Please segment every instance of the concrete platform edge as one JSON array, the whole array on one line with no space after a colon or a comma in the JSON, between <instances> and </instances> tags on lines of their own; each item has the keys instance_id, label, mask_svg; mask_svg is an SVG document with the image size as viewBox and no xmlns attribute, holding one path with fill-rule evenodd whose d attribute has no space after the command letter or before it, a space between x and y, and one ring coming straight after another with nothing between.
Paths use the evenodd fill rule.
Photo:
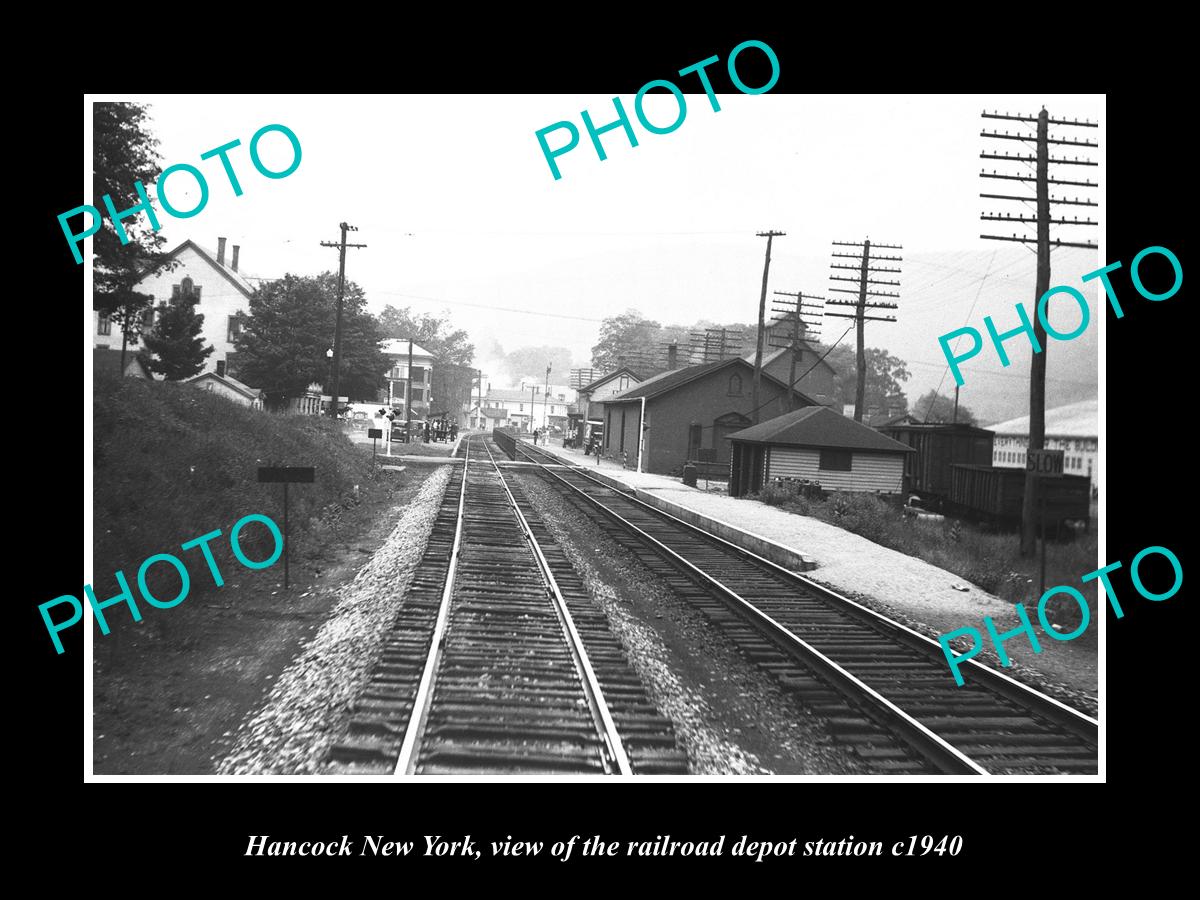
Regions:
<instances>
[{"instance_id":1,"label":"concrete platform edge","mask_svg":"<svg viewBox=\"0 0 1200 900\"><path fill-rule=\"evenodd\" d=\"M628 494L674 516L793 571L808 572L818 568L817 563L806 558L798 551L665 499L653 492L630 487L619 480L598 470L587 470L588 474L609 486Z\"/></svg>"}]
</instances>

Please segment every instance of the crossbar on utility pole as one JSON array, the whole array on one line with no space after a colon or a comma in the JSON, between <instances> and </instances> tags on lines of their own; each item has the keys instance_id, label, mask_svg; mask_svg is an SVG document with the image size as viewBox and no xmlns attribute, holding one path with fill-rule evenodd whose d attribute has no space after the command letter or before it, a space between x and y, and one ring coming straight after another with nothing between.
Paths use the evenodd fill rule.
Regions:
<instances>
[{"instance_id":1,"label":"crossbar on utility pole","mask_svg":"<svg viewBox=\"0 0 1200 900\"><path fill-rule=\"evenodd\" d=\"M346 248L366 248L366 244L347 244L347 231L357 231L357 228L342 221L339 226L341 231L341 237L338 243L322 241L320 246L337 248L339 252L338 292L335 323L333 368L332 377L332 393L330 407L330 416L336 419L340 387L341 337L344 294Z\"/></svg>"},{"instance_id":2,"label":"crossbar on utility pole","mask_svg":"<svg viewBox=\"0 0 1200 900\"><path fill-rule=\"evenodd\" d=\"M1036 237L1014 233L1007 235L983 234L980 238L1036 245L1037 263L1034 303L1038 304L1050 287L1051 250L1061 247L1096 249L1096 242L1050 238L1050 226L1097 226L1097 221L1058 214L1058 218L1051 218L1051 208L1056 205L1097 206L1093 200L1050 196L1050 185L1063 185L1090 188L1098 186L1095 182L1051 178L1051 165L1096 166L1094 161L1078 157L1050 156L1051 145L1096 148L1097 142L1050 137L1049 125L1096 128L1098 124L1084 120L1051 119L1044 107L1036 116L983 111L983 118L1013 120L1036 125L1036 133L1025 131L1013 134L982 130L981 138L1024 141L1036 147L1035 155L981 152L981 158L1035 165L1034 175L981 171L982 178L1013 181L1036 186L1034 196L990 193L979 193L981 198L1034 203L1034 215L1024 211L1015 215L982 211L981 220L1036 225ZM1031 354L1028 447L1030 451L1043 449L1045 438L1047 336L1041 315L1033 321L1033 339L1042 350ZM1032 556L1036 550L1038 514L1044 488L1036 477L1027 477L1024 489L1020 546L1021 556Z\"/></svg>"}]
</instances>

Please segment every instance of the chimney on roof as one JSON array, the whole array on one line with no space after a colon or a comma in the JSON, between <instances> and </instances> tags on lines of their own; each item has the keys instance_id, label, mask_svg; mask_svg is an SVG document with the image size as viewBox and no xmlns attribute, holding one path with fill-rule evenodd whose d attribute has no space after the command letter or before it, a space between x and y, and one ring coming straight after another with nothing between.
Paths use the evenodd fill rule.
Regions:
<instances>
[{"instance_id":1,"label":"chimney on roof","mask_svg":"<svg viewBox=\"0 0 1200 900\"><path fill-rule=\"evenodd\" d=\"M234 272L238 272L238 266L240 246L238 245L232 245L232 252L231 267Z\"/></svg>"},{"instance_id":2,"label":"chimney on roof","mask_svg":"<svg viewBox=\"0 0 1200 900\"><path fill-rule=\"evenodd\" d=\"M669 370L673 370L677 368L677 360L678 348L677 343L673 342L668 345L667 352L667 367Z\"/></svg>"},{"instance_id":3,"label":"chimney on roof","mask_svg":"<svg viewBox=\"0 0 1200 900\"><path fill-rule=\"evenodd\" d=\"M226 241L226 237L219 237L218 241L217 260L218 264L223 265L224 263Z\"/></svg>"}]
</instances>

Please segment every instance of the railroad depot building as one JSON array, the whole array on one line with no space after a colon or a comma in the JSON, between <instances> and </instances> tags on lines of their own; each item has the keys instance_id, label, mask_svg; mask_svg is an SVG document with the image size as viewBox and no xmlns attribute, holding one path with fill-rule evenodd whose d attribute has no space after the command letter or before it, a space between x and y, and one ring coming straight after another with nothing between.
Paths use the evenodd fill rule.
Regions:
<instances>
[{"instance_id":1,"label":"railroad depot building","mask_svg":"<svg viewBox=\"0 0 1200 900\"><path fill-rule=\"evenodd\" d=\"M745 496L778 479L801 479L818 483L824 491L899 493L903 488L905 459L914 452L911 448L825 406L811 406L785 414L730 435L732 454L730 496Z\"/></svg>"},{"instance_id":2,"label":"railroad depot building","mask_svg":"<svg viewBox=\"0 0 1200 900\"><path fill-rule=\"evenodd\" d=\"M832 405L836 402L835 395L836 371L822 356L823 352L807 337L808 327L802 320L797 324L793 314L775 315L766 326L764 353L762 360L762 370L785 384L792 380L797 390L821 405ZM752 366L757 351L752 349L741 355Z\"/></svg>"},{"instance_id":3,"label":"railroad depot building","mask_svg":"<svg viewBox=\"0 0 1200 900\"><path fill-rule=\"evenodd\" d=\"M637 467L643 407L646 412L642 471L659 474L679 473L685 461L699 459L701 450L711 451L711 463L727 465L730 459L729 436L753 424L753 366L738 356L724 360L682 368L652 376L627 390L607 398L604 403L604 456L624 461L628 467ZM787 384L763 372L759 399L761 418L774 418L787 410ZM814 400L797 391L794 402L807 406L816 405Z\"/></svg>"}]
</instances>

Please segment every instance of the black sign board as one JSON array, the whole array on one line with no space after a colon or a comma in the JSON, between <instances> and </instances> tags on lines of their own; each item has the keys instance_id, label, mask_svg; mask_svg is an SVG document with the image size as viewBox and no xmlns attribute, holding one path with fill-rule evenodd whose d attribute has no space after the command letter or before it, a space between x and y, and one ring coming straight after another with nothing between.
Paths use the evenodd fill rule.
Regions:
<instances>
[{"instance_id":1,"label":"black sign board","mask_svg":"<svg viewBox=\"0 0 1200 900\"><path fill-rule=\"evenodd\" d=\"M377 439L382 438L383 434L382 429L376 428L369 428L367 432L367 437L373 439Z\"/></svg>"},{"instance_id":2,"label":"black sign board","mask_svg":"<svg viewBox=\"0 0 1200 900\"><path fill-rule=\"evenodd\" d=\"M315 479L315 467L258 467L258 482L263 483L313 483Z\"/></svg>"}]
</instances>

